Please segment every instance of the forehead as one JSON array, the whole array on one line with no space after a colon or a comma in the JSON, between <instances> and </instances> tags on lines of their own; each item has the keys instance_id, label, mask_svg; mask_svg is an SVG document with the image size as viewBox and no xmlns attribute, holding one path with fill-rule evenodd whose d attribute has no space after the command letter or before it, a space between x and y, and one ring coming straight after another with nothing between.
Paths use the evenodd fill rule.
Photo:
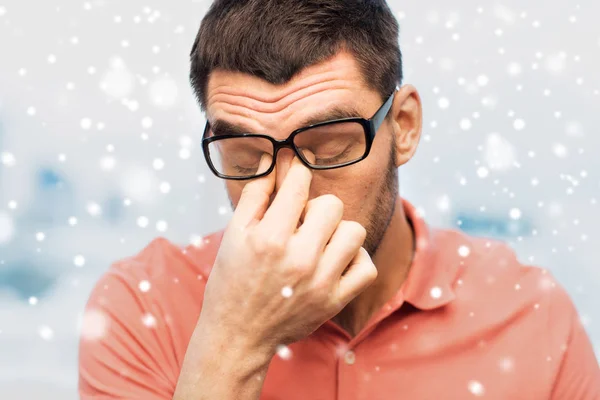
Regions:
<instances>
[{"instance_id":1,"label":"forehead","mask_svg":"<svg viewBox=\"0 0 600 400\"><path fill-rule=\"evenodd\" d=\"M243 73L219 70L213 71L209 79L207 89L207 116L208 120L220 119L242 124L254 129L270 129L288 124L293 125L295 121L305 119L317 111L332 107L348 107L365 111L369 108L369 101L378 102L377 93L367 87L356 61L350 53L341 52L330 59L302 70L287 83L280 85L271 84L260 78Z\"/></svg>"}]
</instances>

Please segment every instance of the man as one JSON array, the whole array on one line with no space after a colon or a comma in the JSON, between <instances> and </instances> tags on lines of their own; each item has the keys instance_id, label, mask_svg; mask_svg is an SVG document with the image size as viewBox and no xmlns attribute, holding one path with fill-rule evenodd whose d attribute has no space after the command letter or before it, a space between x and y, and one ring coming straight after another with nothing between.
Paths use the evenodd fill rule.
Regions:
<instances>
[{"instance_id":1,"label":"man","mask_svg":"<svg viewBox=\"0 0 600 400\"><path fill-rule=\"evenodd\" d=\"M202 145L210 169L224 181L235 212L225 231L209 235L202 246L178 247L164 239L156 239L137 255L114 264L95 287L86 308L87 321L103 321L104 334L80 341L80 394L82 399L283 399L465 399L481 396L490 399L600 399L600 372L592 348L569 297L544 269L519 264L513 252L502 243L468 236L457 231L429 229L410 203L399 196L397 168L411 160L420 139L422 118L420 98L414 86L401 86L402 72L397 23L384 0L216 0L203 19L191 55L191 82L207 120Z\"/></svg>"}]
</instances>

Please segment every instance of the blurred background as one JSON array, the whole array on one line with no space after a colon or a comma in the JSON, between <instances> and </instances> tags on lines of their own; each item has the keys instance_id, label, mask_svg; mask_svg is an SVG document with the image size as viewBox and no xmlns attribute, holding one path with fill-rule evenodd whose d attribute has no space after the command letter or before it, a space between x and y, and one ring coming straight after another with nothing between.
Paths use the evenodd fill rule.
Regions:
<instances>
[{"instance_id":1,"label":"blurred background","mask_svg":"<svg viewBox=\"0 0 600 400\"><path fill-rule=\"evenodd\" d=\"M188 56L200 21L210 1L66 0L35 2L0 0L0 399L77 399L77 345L83 307L95 281L117 259L137 253L154 237L162 236L183 246L198 241L201 236L224 227L232 214L222 183L208 171L199 146L204 120L188 84ZM474 234L498 238L512 244L523 262L548 268L571 294L596 349L600 354L600 155L600 24L600 3L595 0L542 2L502 1L389 1L400 23L406 81L420 90L424 109L424 132L416 158L400 170L401 194L417 206L431 226L452 227Z\"/></svg>"}]
</instances>

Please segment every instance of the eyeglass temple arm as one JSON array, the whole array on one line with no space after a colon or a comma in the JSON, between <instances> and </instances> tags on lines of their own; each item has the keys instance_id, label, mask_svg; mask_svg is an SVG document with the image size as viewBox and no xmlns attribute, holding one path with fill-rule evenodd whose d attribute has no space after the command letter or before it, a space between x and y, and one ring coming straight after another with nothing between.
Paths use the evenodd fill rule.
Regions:
<instances>
[{"instance_id":1,"label":"eyeglass temple arm","mask_svg":"<svg viewBox=\"0 0 600 400\"><path fill-rule=\"evenodd\" d=\"M395 89L384 103L380 108L375 114L371 120L371 124L373 129L373 136L380 126L387 115L392 104L395 92L398 90L398 86Z\"/></svg>"}]
</instances>

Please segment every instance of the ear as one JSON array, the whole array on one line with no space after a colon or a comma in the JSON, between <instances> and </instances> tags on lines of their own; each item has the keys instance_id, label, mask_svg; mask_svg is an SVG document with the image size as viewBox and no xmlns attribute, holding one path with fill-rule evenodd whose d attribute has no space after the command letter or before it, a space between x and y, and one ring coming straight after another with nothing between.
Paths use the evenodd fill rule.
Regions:
<instances>
[{"instance_id":1,"label":"ear","mask_svg":"<svg viewBox=\"0 0 600 400\"><path fill-rule=\"evenodd\" d=\"M395 142L395 163L396 167L403 165L411 159L415 153L421 136L422 126L422 107L420 97L415 87L411 85L404 85L396 91L389 117L391 120Z\"/></svg>"}]
</instances>

